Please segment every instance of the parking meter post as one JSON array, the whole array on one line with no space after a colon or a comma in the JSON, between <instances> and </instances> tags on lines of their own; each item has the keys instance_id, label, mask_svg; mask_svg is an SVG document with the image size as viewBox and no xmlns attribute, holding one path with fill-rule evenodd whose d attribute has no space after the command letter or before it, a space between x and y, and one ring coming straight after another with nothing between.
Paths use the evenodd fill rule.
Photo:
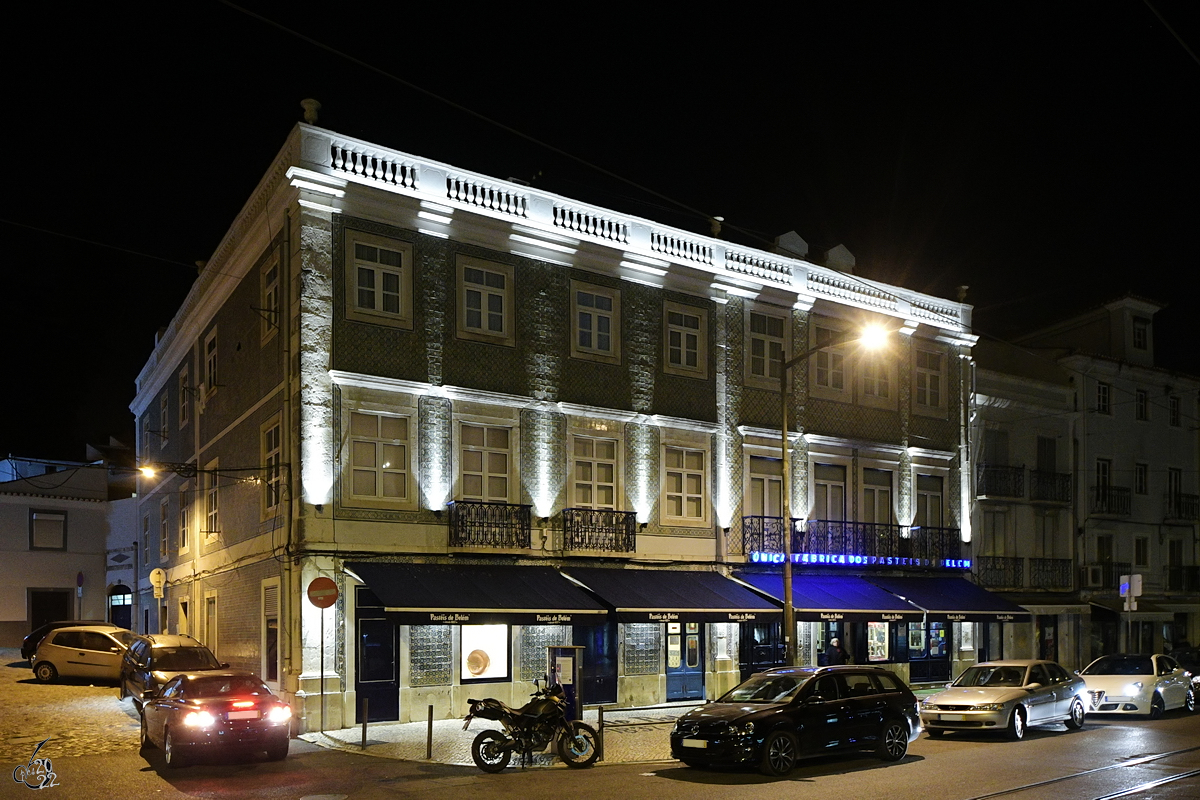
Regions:
<instances>
[{"instance_id":1,"label":"parking meter post","mask_svg":"<svg viewBox=\"0 0 1200 800\"><path fill-rule=\"evenodd\" d=\"M604 732L605 728L604 719L604 706L599 706L598 711L597 738L597 748L598 754L597 761L604 761Z\"/></svg>"}]
</instances>

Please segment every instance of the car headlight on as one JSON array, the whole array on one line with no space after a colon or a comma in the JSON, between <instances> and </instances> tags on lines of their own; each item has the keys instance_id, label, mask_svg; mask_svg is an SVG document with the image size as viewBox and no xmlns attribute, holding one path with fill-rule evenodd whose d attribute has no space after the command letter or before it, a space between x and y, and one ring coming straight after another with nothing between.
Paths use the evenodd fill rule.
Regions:
<instances>
[{"instance_id":1,"label":"car headlight on","mask_svg":"<svg viewBox=\"0 0 1200 800\"><path fill-rule=\"evenodd\" d=\"M269 722L276 723L280 723L285 722L291 718L292 711L289 705L276 705L269 710L266 717Z\"/></svg>"},{"instance_id":2,"label":"car headlight on","mask_svg":"<svg viewBox=\"0 0 1200 800\"><path fill-rule=\"evenodd\" d=\"M1144 684L1140 680L1126 685L1123 689L1123 693L1127 696L1132 696L1140 693Z\"/></svg>"},{"instance_id":3,"label":"car headlight on","mask_svg":"<svg viewBox=\"0 0 1200 800\"><path fill-rule=\"evenodd\" d=\"M190 727L195 727L206 728L210 727L215 723L215 719L212 714L206 711L191 711L184 718L184 724Z\"/></svg>"},{"instance_id":4,"label":"car headlight on","mask_svg":"<svg viewBox=\"0 0 1200 800\"><path fill-rule=\"evenodd\" d=\"M982 704L973 706L973 709L977 711L1002 711L1006 706L1002 703L989 703L987 704Z\"/></svg>"},{"instance_id":5,"label":"car headlight on","mask_svg":"<svg viewBox=\"0 0 1200 800\"><path fill-rule=\"evenodd\" d=\"M733 726L734 733L744 736L752 735L755 729L755 724L752 722L747 722L740 725Z\"/></svg>"}]
</instances>

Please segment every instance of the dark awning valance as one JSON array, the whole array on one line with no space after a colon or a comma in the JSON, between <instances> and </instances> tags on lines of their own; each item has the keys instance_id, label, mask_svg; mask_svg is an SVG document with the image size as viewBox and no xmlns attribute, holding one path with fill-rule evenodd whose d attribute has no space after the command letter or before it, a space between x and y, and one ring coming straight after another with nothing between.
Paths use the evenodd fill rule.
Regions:
<instances>
[{"instance_id":1,"label":"dark awning valance","mask_svg":"<svg viewBox=\"0 0 1200 800\"><path fill-rule=\"evenodd\" d=\"M381 601L388 616L403 624L485 624L498 623L527 625L548 624L599 624L606 618L607 608L549 566L467 565L356 562L345 565L347 570L360 578Z\"/></svg>"},{"instance_id":2,"label":"dark awning valance","mask_svg":"<svg viewBox=\"0 0 1200 800\"><path fill-rule=\"evenodd\" d=\"M1002 597L964 579L953 577L886 577L873 575L866 578L872 583L926 611L930 620L947 622L1025 622L1032 618L1028 610Z\"/></svg>"},{"instance_id":3,"label":"dark awning valance","mask_svg":"<svg viewBox=\"0 0 1200 800\"><path fill-rule=\"evenodd\" d=\"M732 622L777 621L781 614L781 608L739 583L714 572L653 569L562 568L563 573L587 588L615 610L619 622Z\"/></svg>"},{"instance_id":4,"label":"dark awning valance","mask_svg":"<svg viewBox=\"0 0 1200 800\"><path fill-rule=\"evenodd\" d=\"M816 575L794 574L793 579L793 606L797 620L806 621L921 621L922 610L858 576L838 575ZM784 593L782 575L778 573L738 572L735 576L769 595L782 601Z\"/></svg>"}]
</instances>

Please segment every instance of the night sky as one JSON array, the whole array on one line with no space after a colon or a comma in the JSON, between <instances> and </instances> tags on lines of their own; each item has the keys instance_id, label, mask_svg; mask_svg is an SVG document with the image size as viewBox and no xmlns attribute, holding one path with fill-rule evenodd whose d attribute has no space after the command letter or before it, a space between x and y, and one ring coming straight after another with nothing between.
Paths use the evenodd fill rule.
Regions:
<instances>
[{"instance_id":1,"label":"night sky","mask_svg":"<svg viewBox=\"0 0 1200 800\"><path fill-rule=\"evenodd\" d=\"M301 114L300 99L319 99L322 127L500 178L519 177L539 188L707 235L709 214L726 218L725 238L762 248L790 229L809 241L813 257L840 243L855 253L858 275L950 298L966 284L979 335L1001 337L1131 292L1169 304L1155 321L1160 364L1200 375L1193 339L1200 198L1200 4L1189 1L803 3L783 13L763 4L683 5L669 14L656 4L505 4L481 11L448 2L442 14L415 3L306 3L181 0L173 3L26 5L6 13L3 235L4 378L0 406L0 454L81 460L86 446L116 436L132 444L134 379L192 284L195 261L208 259Z\"/></svg>"}]
</instances>

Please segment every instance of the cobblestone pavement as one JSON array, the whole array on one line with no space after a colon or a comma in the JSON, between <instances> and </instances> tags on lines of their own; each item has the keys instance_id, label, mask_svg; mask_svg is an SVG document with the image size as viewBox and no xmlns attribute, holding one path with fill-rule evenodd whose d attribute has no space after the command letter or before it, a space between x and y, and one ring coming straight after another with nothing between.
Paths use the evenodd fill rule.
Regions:
<instances>
[{"instance_id":1,"label":"cobblestone pavement","mask_svg":"<svg viewBox=\"0 0 1200 800\"><path fill-rule=\"evenodd\" d=\"M27 661L21 658L19 648L0 648L0 766L26 763L40 742L49 739L39 753L39 758L88 755L138 748L139 718L130 701L119 701L116 685L90 684L82 681L41 684L36 681Z\"/></svg>"}]
</instances>

